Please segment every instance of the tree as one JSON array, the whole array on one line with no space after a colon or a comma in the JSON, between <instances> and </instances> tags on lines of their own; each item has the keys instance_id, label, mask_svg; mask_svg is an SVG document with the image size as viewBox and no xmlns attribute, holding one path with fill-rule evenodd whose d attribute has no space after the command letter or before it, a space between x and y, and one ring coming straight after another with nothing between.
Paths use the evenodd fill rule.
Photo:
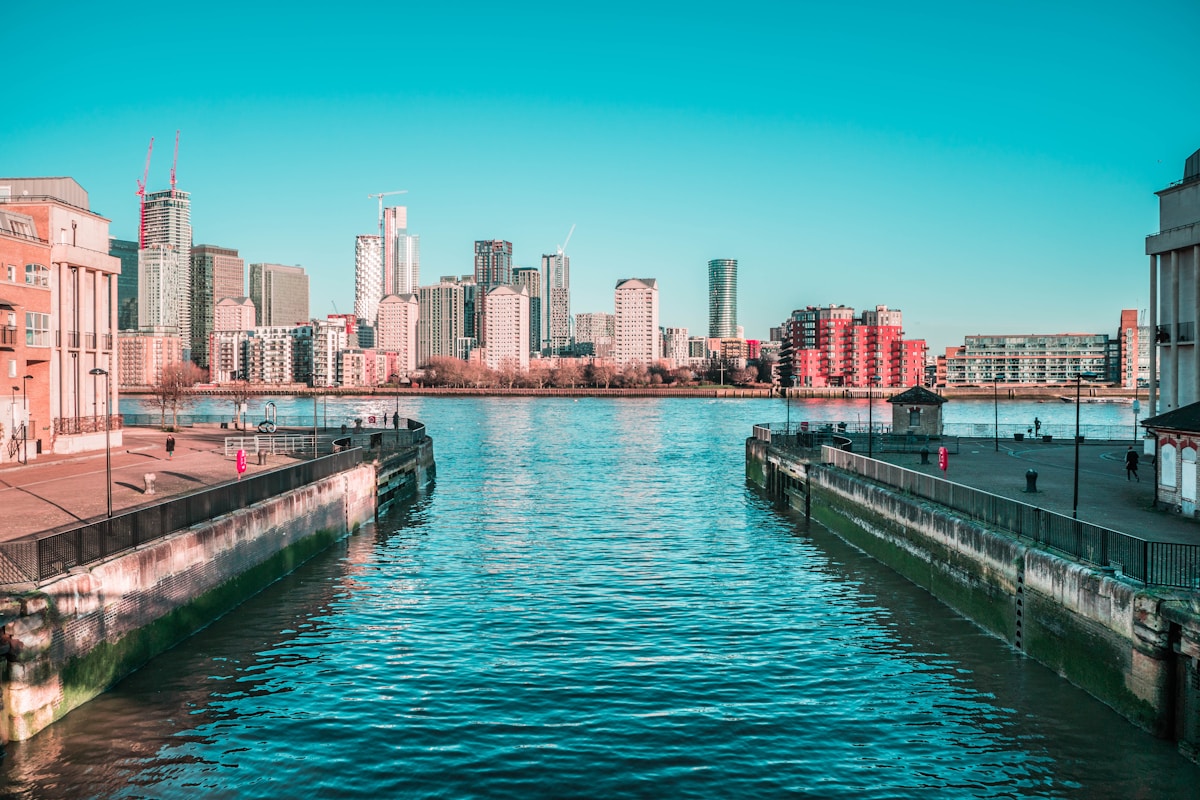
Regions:
<instances>
[{"instance_id":1,"label":"tree","mask_svg":"<svg viewBox=\"0 0 1200 800\"><path fill-rule=\"evenodd\" d=\"M579 364L575 362L564 362L552 370L550 379L551 385L557 388L574 388L582 379L582 371Z\"/></svg>"},{"instance_id":2,"label":"tree","mask_svg":"<svg viewBox=\"0 0 1200 800\"><path fill-rule=\"evenodd\" d=\"M242 408L253 396L250 390L250 385L249 381L243 380L232 381L228 386L232 402L234 403L235 413L235 428L241 430L243 425Z\"/></svg>"},{"instance_id":3,"label":"tree","mask_svg":"<svg viewBox=\"0 0 1200 800\"><path fill-rule=\"evenodd\" d=\"M606 389L610 388L612 382L616 375L616 369L612 364L605 362L594 362L588 366L588 378L590 383L597 388L601 386Z\"/></svg>"},{"instance_id":4,"label":"tree","mask_svg":"<svg viewBox=\"0 0 1200 800\"><path fill-rule=\"evenodd\" d=\"M178 413L180 409L187 406L193 399L192 389L203 377L203 371L192 362L182 362L164 366L158 381L152 388L153 396L160 406L160 426L166 430L165 418L167 409L171 411L172 419L171 430L178 428Z\"/></svg>"}]
</instances>

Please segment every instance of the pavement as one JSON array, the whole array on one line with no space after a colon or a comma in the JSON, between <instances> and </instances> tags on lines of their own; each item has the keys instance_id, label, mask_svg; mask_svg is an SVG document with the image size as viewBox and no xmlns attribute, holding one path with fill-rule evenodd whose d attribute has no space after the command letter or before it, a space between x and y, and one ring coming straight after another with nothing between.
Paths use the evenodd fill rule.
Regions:
<instances>
[{"instance_id":1,"label":"pavement","mask_svg":"<svg viewBox=\"0 0 1200 800\"><path fill-rule=\"evenodd\" d=\"M122 445L111 448L112 504L114 513L198 489L238 479L235 454L224 455L225 437L254 434L211 427L184 428L173 433L176 440L174 455L168 460L165 445L167 433L156 427L125 427L122 432ZM0 470L0 542L107 516L106 473L106 452L102 450L80 454L64 455L42 454L31 458L27 465L8 464ZM256 455L250 453L244 477L303 459L285 455L269 455L265 465L258 465ZM146 494L144 475L155 474L155 494Z\"/></svg>"},{"instance_id":2,"label":"pavement","mask_svg":"<svg viewBox=\"0 0 1200 800\"><path fill-rule=\"evenodd\" d=\"M878 459L1069 516L1073 513L1075 447L1070 441L1059 443L1000 441L997 452L995 439L959 439L959 454L950 453L947 472L941 473L936 450L930 454L928 466L920 464L920 455L911 453L875 453ZM1200 543L1200 520L1186 518L1160 501L1155 505L1155 468L1146 455L1140 454L1139 482L1127 479L1124 460L1130 441L1101 443L1085 442L1079 445L1078 519L1152 541ZM1037 472L1036 493L1027 493L1026 473L1031 469Z\"/></svg>"}]
</instances>

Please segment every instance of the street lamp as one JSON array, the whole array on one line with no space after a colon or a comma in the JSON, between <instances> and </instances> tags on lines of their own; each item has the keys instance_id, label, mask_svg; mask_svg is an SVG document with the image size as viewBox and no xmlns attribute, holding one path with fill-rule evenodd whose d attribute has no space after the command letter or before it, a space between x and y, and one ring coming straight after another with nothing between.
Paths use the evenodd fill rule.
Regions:
<instances>
[{"instance_id":1,"label":"street lamp","mask_svg":"<svg viewBox=\"0 0 1200 800\"><path fill-rule=\"evenodd\" d=\"M1093 380L1098 377L1096 373L1083 372L1076 375L1076 408L1075 431L1074 458L1073 505L1072 517L1077 520L1077 515L1079 488L1079 455L1080 433L1080 394L1082 379Z\"/></svg>"},{"instance_id":2,"label":"street lamp","mask_svg":"<svg viewBox=\"0 0 1200 800\"><path fill-rule=\"evenodd\" d=\"M15 394L20 388L16 386L13 386L10 396L10 427L14 434L16 430L15 419Z\"/></svg>"},{"instance_id":3,"label":"street lamp","mask_svg":"<svg viewBox=\"0 0 1200 800\"><path fill-rule=\"evenodd\" d=\"M71 432L76 434L79 433L79 398L78 387L77 352L71 352L72 366L72 389L74 397L74 428Z\"/></svg>"},{"instance_id":4,"label":"street lamp","mask_svg":"<svg viewBox=\"0 0 1200 800\"><path fill-rule=\"evenodd\" d=\"M111 398L109 390L109 372L97 366L88 372L94 377L94 394L96 390L95 381L97 376L103 375L105 379L106 413L105 417L106 451L106 484L107 506L107 517L112 518L112 487L111 464L111 439L110 432Z\"/></svg>"},{"instance_id":5,"label":"street lamp","mask_svg":"<svg viewBox=\"0 0 1200 800\"><path fill-rule=\"evenodd\" d=\"M998 382L1002 380L1006 377L1002 374L994 374L993 378L994 386L994 429L995 451L998 452Z\"/></svg>"},{"instance_id":6,"label":"street lamp","mask_svg":"<svg viewBox=\"0 0 1200 800\"><path fill-rule=\"evenodd\" d=\"M28 452L27 448L28 436L29 412L29 408L27 392L27 381L33 380L33 375L26 375L22 377L22 387L23 401L25 413L25 424L23 427L23 439L22 443L24 464L28 464Z\"/></svg>"},{"instance_id":7,"label":"street lamp","mask_svg":"<svg viewBox=\"0 0 1200 800\"><path fill-rule=\"evenodd\" d=\"M869 404L868 427L867 436L868 434L868 458L873 458L873 386L880 381L880 376L873 375L868 377L868 396Z\"/></svg>"}]
</instances>

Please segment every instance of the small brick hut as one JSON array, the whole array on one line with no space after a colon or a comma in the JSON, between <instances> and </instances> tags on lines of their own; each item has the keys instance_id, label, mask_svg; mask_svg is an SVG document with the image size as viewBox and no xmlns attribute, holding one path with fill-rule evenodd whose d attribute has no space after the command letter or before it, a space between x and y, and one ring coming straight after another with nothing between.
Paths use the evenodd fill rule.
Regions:
<instances>
[{"instance_id":1,"label":"small brick hut","mask_svg":"<svg viewBox=\"0 0 1200 800\"><path fill-rule=\"evenodd\" d=\"M892 429L894 434L910 434L937 437L942 435L943 423L941 407L947 399L920 386L915 386L888 399L892 406Z\"/></svg>"}]
</instances>

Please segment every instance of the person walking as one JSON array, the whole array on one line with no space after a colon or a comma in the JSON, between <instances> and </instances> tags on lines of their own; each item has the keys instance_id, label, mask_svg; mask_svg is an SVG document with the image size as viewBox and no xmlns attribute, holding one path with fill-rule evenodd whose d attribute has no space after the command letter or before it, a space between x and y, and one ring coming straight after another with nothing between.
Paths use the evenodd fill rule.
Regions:
<instances>
[{"instance_id":1,"label":"person walking","mask_svg":"<svg viewBox=\"0 0 1200 800\"><path fill-rule=\"evenodd\" d=\"M166 449L168 460L172 460L173 453L175 448L175 440L172 434L168 434L166 441Z\"/></svg>"},{"instance_id":2,"label":"person walking","mask_svg":"<svg viewBox=\"0 0 1200 800\"><path fill-rule=\"evenodd\" d=\"M1127 473L1127 481L1132 479L1140 482L1137 471L1138 469L1139 455L1131 445L1125 455L1125 465Z\"/></svg>"}]
</instances>

